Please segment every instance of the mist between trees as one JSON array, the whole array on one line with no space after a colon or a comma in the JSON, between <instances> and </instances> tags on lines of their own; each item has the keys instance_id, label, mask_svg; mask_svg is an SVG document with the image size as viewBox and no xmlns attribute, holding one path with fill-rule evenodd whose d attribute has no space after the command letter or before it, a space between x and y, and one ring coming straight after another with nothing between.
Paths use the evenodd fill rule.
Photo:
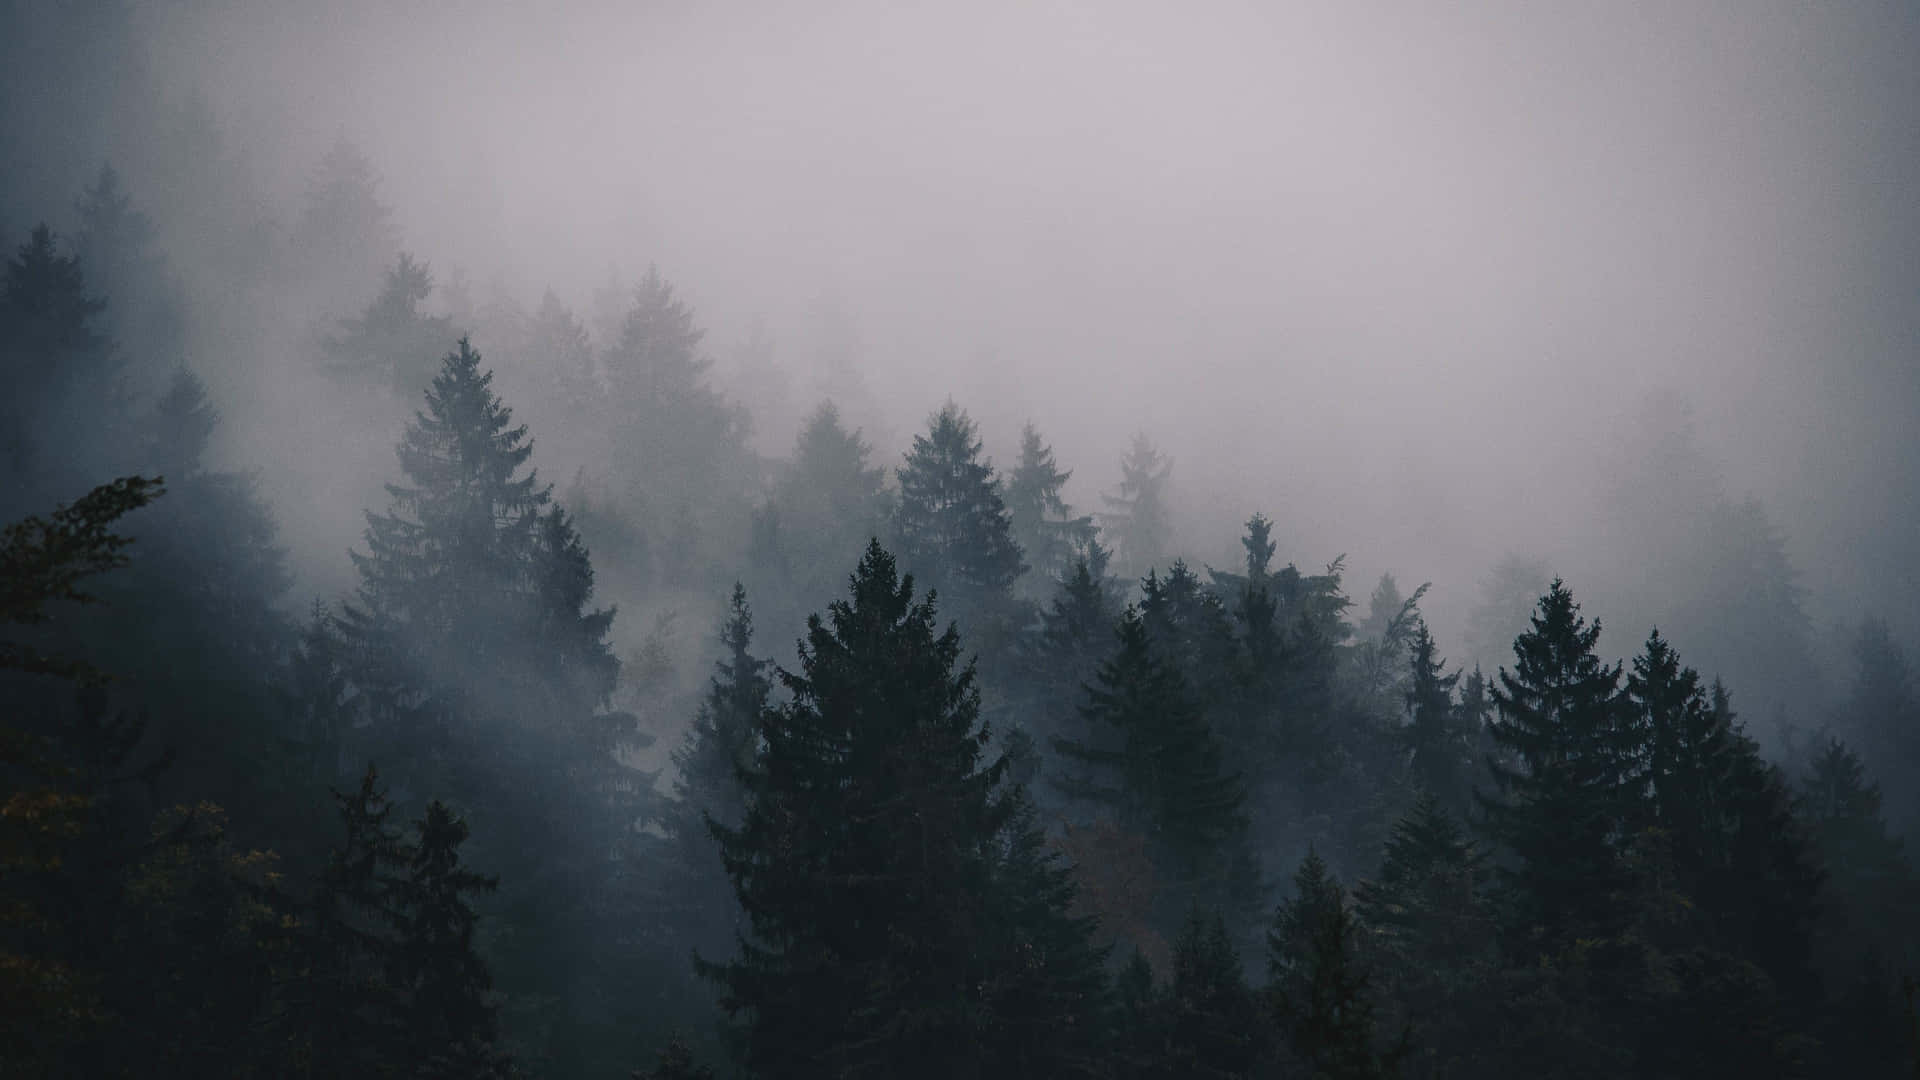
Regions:
<instances>
[{"instance_id":1,"label":"mist between trees","mask_svg":"<svg viewBox=\"0 0 1920 1080\"><path fill-rule=\"evenodd\" d=\"M0 1072L25 1076L1480 1077L1909 1076L1920 1066L1920 886L1904 844L1920 825L1920 695L1912 675L1910 589L1888 583L1880 611L1846 601L1851 569L1805 574L1772 504L1744 491L1683 392L1639 395L1536 514L1556 524L1489 535L1317 427L1284 483L1183 423L1097 415L1119 375L1077 377L1072 392L994 396L1006 365L985 352L908 402L864 346L858 304L820 303L788 337L750 318L710 326L667 266L581 272L551 288L476 282L407 245L376 162L344 135L304 166L297 195L260 187L206 104L137 103L141 71L99 94L143 121L76 190L47 195L72 153L19 118L4 133L52 161L0 184L7 259L0 289L0 696ZM21 16L41 33L125 44L139 18L109 6L99 24ZM1905 505L1892 497L1860 560L1907 550ZM1271 399L1276 428L1300 403L1222 383L1218 396ZM1392 537L1372 503L1404 500ZM1527 518L1517 480L1498 520Z\"/></svg>"}]
</instances>

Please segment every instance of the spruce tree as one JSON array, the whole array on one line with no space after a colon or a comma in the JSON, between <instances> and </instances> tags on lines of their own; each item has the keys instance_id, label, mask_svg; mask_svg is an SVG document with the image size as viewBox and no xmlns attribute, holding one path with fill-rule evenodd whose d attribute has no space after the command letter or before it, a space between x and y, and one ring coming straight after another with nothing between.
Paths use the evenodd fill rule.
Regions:
<instances>
[{"instance_id":1,"label":"spruce tree","mask_svg":"<svg viewBox=\"0 0 1920 1080\"><path fill-rule=\"evenodd\" d=\"M1223 765L1221 747L1181 673L1153 649L1142 614L1130 605L1116 626L1116 650L1100 665L1082 710L1087 738L1055 740L1055 750L1077 766L1055 780L1066 794L1114 806L1122 827L1147 834L1156 862L1180 885L1212 903L1245 900L1245 797L1240 776ZM1188 906L1187 898L1169 895L1163 899L1177 910Z\"/></svg>"},{"instance_id":2,"label":"spruce tree","mask_svg":"<svg viewBox=\"0 0 1920 1080\"><path fill-rule=\"evenodd\" d=\"M1619 895L1628 884L1622 863L1628 790L1638 779L1630 728L1619 690L1621 667L1606 665L1593 653L1601 625L1585 621L1569 590L1556 579L1539 602L1529 631L1514 641L1515 669L1501 669L1492 697L1498 715L1488 728L1492 742L1510 759L1488 758L1495 795L1480 798L1492 833L1517 859L1510 876L1524 936L1542 935L1554 947L1584 937L1617 935L1625 918Z\"/></svg>"},{"instance_id":3,"label":"spruce tree","mask_svg":"<svg viewBox=\"0 0 1920 1080\"><path fill-rule=\"evenodd\" d=\"M607 884L618 869L610 860L639 825L656 813L650 777L626 765L622 753L643 743L634 717L609 708L619 668L605 639L613 613L592 608L592 562L568 520L527 465L531 452L526 430L494 393L478 353L465 340L450 354L398 449L406 483L390 485L391 511L368 515L367 550L353 555L362 582L357 602L343 607L339 622L343 666L363 712L351 731L358 750L375 755L407 790L438 792L458 806L486 806L497 824L476 842L475 857L509 880L502 904L528 913L497 957L501 983L512 991L544 994L558 1013L544 1016L557 1052L578 1053L580 1041L571 1034L582 1000L620 954L608 944L621 913L608 908Z\"/></svg>"},{"instance_id":4,"label":"spruce tree","mask_svg":"<svg viewBox=\"0 0 1920 1080\"><path fill-rule=\"evenodd\" d=\"M63 488L99 482L99 471L122 464L126 452L117 433L126 405L118 383L122 361L96 324L107 303L90 287L77 257L61 254L52 230L41 224L7 262L0 292L0 367L9 390L0 406L0 464L12 475L5 498L21 499L0 506L11 518ZM56 456L45 449L55 444L68 448ZM83 431L96 438L75 439Z\"/></svg>"},{"instance_id":5,"label":"spruce tree","mask_svg":"<svg viewBox=\"0 0 1920 1080\"><path fill-rule=\"evenodd\" d=\"M1410 755L1409 766L1418 786L1451 810L1464 813L1469 799L1469 784L1474 746L1470 736L1462 730L1453 691L1461 677L1459 672L1444 674L1445 662L1436 657L1436 645L1423 620L1414 629L1409 651L1410 679L1405 693L1406 723L1401 732Z\"/></svg>"},{"instance_id":6,"label":"spruce tree","mask_svg":"<svg viewBox=\"0 0 1920 1080\"><path fill-rule=\"evenodd\" d=\"M900 488L894 523L903 561L956 606L971 613L989 611L1006 598L1014 582L1026 568L991 463L982 459L975 424L951 401L929 419L927 434L916 436L898 475Z\"/></svg>"},{"instance_id":7,"label":"spruce tree","mask_svg":"<svg viewBox=\"0 0 1920 1080\"><path fill-rule=\"evenodd\" d=\"M1294 876L1295 894L1277 909L1268 939L1270 971L1269 995L1273 1017L1291 1052L1312 1075L1337 1080L1366 1080L1393 1075L1404 1052L1404 1041L1386 1049L1378 1044L1370 979L1359 953L1359 930L1343 890L1317 852L1311 850Z\"/></svg>"},{"instance_id":8,"label":"spruce tree","mask_svg":"<svg viewBox=\"0 0 1920 1080\"><path fill-rule=\"evenodd\" d=\"M1204 915L1197 909L1190 914L1173 948L1172 979L1160 1004L1165 1044L1156 1072L1167 1077L1250 1078L1256 1075L1266 1048L1258 1001L1247 982L1223 918L1218 914Z\"/></svg>"},{"instance_id":9,"label":"spruce tree","mask_svg":"<svg viewBox=\"0 0 1920 1080\"><path fill-rule=\"evenodd\" d=\"M1008 475L1005 496L1013 536L1042 588L1049 587L1069 573L1077 555L1093 542L1096 531L1091 515L1075 515L1063 497L1062 490L1073 473L1059 469L1052 448L1046 444L1032 422L1022 428L1019 463Z\"/></svg>"},{"instance_id":10,"label":"spruce tree","mask_svg":"<svg viewBox=\"0 0 1920 1080\"><path fill-rule=\"evenodd\" d=\"M961 666L958 632L936 633L932 602L914 602L913 586L877 542L870 545L850 583L851 596L809 620L798 672L780 672L791 700L761 714L762 759L749 778L747 811L739 828L716 827L723 859L752 929L733 962L706 967L722 984L727 1009L744 1021L747 1066L788 1076L971 1076L1003 1070L1022 1075L1070 1075L1080 1039L1098 1014L1099 1003L1074 994L1036 994L1032 986L1083 980L1085 960L1055 949L1004 947L1020 939L1085 941L1089 928L1064 921L1059 891L1038 912L1022 906L1031 877L1003 870L1008 854L1027 844L1017 798L1002 786L1005 759L987 761L973 669Z\"/></svg>"},{"instance_id":11,"label":"spruce tree","mask_svg":"<svg viewBox=\"0 0 1920 1080\"><path fill-rule=\"evenodd\" d=\"M403 252L384 275L380 290L359 316L342 321L339 334L324 341L325 369L333 376L360 386L384 388L405 402L427 390L435 373L434 359L454 341L457 331L449 319L428 314L421 308L435 285L428 265Z\"/></svg>"},{"instance_id":12,"label":"spruce tree","mask_svg":"<svg viewBox=\"0 0 1920 1080\"><path fill-rule=\"evenodd\" d=\"M414 1075L453 1078L504 1075L510 1067L495 1045L498 1035L491 975L475 944L477 916L471 901L497 888L497 880L462 867L460 848L469 835L468 825L438 800L431 801L415 827L417 835L406 853L406 869L395 885L396 934L388 960L389 977L401 998L399 1013L408 1039L405 1059Z\"/></svg>"},{"instance_id":13,"label":"spruce tree","mask_svg":"<svg viewBox=\"0 0 1920 1080\"><path fill-rule=\"evenodd\" d=\"M1115 494L1102 496L1110 510L1101 516L1104 531L1112 537L1123 575L1139 577L1158 564L1171 547L1172 519L1167 490L1172 463L1144 433L1137 432L1121 462L1122 478Z\"/></svg>"}]
</instances>

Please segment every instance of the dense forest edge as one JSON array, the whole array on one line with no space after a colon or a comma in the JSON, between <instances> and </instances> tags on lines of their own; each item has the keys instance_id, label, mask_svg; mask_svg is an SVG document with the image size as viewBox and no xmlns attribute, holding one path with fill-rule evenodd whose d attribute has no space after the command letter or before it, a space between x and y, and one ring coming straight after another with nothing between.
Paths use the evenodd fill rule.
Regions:
<instances>
[{"instance_id":1,"label":"dense forest edge","mask_svg":"<svg viewBox=\"0 0 1920 1080\"><path fill-rule=\"evenodd\" d=\"M369 163L344 141L320 163L289 245L260 245L219 290L183 284L134 194L109 166L78 196L70 234L42 225L12 237L0 299L0 521L0 726L0 1072L29 1076L1481 1077L1912 1076L1920 1069L1920 888L1904 845L1920 821L1920 705L1905 641L1867 615L1846 628L1844 657L1823 656L1766 508L1683 485L1649 546L1664 583L1692 575L1672 625L1635 627L1630 655L1607 655L1585 594L1535 559L1498 553L1462 642L1472 661L1449 663L1413 589L1386 575L1356 600L1340 554L1281 553L1272 517L1247 507L1237 563L1187 562L1171 451L1138 434L1098 512L1069 504L1065 469L1036 420L998 468L965 407L937 400L898 461L883 461L851 414L872 401L810 402L784 455L755 449L753 408L718 388L697 315L658 269L620 290L612 317L585 320L550 291L536 305L447 303L427 262L399 251ZM296 382L354 406L348 451L281 488L215 453L223 423L254 400L224 401L194 364L198 341L247 340L262 297L301 294L334 314L302 332ZM358 538L331 560L348 589L306 597L279 520L342 490L365 496ZM1671 477L1699 464L1679 435L1648 448L1648 471ZM675 624L666 597L699 597L704 625Z\"/></svg>"}]
</instances>

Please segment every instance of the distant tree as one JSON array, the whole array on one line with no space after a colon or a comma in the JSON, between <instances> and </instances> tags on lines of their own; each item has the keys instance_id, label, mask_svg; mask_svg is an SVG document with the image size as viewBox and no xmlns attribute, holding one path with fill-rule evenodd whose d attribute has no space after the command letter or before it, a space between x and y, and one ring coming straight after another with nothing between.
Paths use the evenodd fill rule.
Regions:
<instances>
[{"instance_id":1,"label":"distant tree","mask_svg":"<svg viewBox=\"0 0 1920 1080\"><path fill-rule=\"evenodd\" d=\"M381 201L378 190L379 180L372 162L343 135L321 158L309 178L301 211L292 228L289 246L298 276L315 291L322 309L336 309L364 288L364 283L397 254L397 234L390 208Z\"/></svg>"},{"instance_id":2,"label":"distant tree","mask_svg":"<svg viewBox=\"0 0 1920 1080\"><path fill-rule=\"evenodd\" d=\"M42 224L6 263L4 285L0 287L0 366L9 390L0 409L0 450L15 482L7 486L30 500L51 499L50 491L98 481L97 471L124 460L125 452L115 428L125 414L125 399L119 383L122 361L96 323L106 304L89 285L77 257L60 254L53 232ZM31 502L3 507L8 513L25 513ZM57 455L46 450L56 442L64 449Z\"/></svg>"},{"instance_id":3,"label":"distant tree","mask_svg":"<svg viewBox=\"0 0 1920 1080\"><path fill-rule=\"evenodd\" d=\"M1920 704L1907 658L1884 620L1864 620L1852 642L1853 680L1841 709L1843 726L1876 763L1880 774L1889 776L1912 775L1920 771ZM1898 831L1912 833L1920 824L1920 797L1908 790L1908 785L1898 785L1889 801L1888 814Z\"/></svg>"},{"instance_id":4,"label":"distant tree","mask_svg":"<svg viewBox=\"0 0 1920 1080\"><path fill-rule=\"evenodd\" d=\"M112 165L103 165L94 182L78 199L74 252L93 289L110 301L102 321L103 329L119 340L138 344L140 358L150 367L161 369L185 360L186 333L184 300L154 245L154 229L150 218L136 206Z\"/></svg>"},{"instance_id":5,"label":"distant tree","mask_svg":"<svg viewBox=\"0 0 1920 1080\"><path fill-rule=\"evenodd\" d=\"M990 461L982 460L975 425L965 412L950 402L928 419L928 433L916 437L898 474L900 489L894 524L904 562L961 608L976 611L1003 600L1026 567L1021 549L1012 536L1012 524Z\"/></svg>"},{"instance_id":6,"label":"distant tree","mask_svg":"<svg viewBox=\"0 0 1920 1080\"><path fill-rule=\"evenodd\" d=\"M1639 780L1619 687L1621 667L1605 665L1593 652L1601 627L1582 618L1569 590L1556 579L1539 602L1529 630L1514 641L1515 669L1500 669L1499 686L1490 693L1498 716L1487 729L1493 744L1511 760L1488 759L1496 794L1480 799L1492 833L1517 859L1511 878L1522 926L1552 947L1583 937L1603 937L1619 933L1623 910L1618 896L1627 884L1621 860L1627 789Z\"/></svg>"},{"instance_id":7,"label":"distant tree","mask_svg":"<svg viewBox=\"0 0 1920 1080\"><path fill-rule=\"evenodd\" d=\"M858 430L845 428L836 405L825 401L806 418L796 442L790 464L776 484L764 512L769 534L759 559L763 570L775 573L807 602L834 589L848 556L885 531L882 469L870 464L871 448Z\"/></svg>"},{"instance_id":8,"label":"distant tree","mask_svg":"<svg viewBox=\"0 0 1920 1080\"><path fill-rule=\"evenodd\" d=\"M427 314L421 307L434 288L429 266L403 252L386 272L380 291L358 317L341 321L340 333L323 342L328 373L363 386L385 388L403 401L412 400L428 388L435 372L434 359L452 344L458 332L449 318Z\"/></svg>"},{"instance_id":9,"label":"distant tree","mask_svg":"<svg viewBox=\"0 0 1920 1080\"><path fill-rule=\"evenodd\" d=\"M1479 586L1479 598L1470 612L1464 636L1469 658L1475 665L1494 670L1509 656L1512 642L1528 630L1529 611L1548 588L1550 575L1546 563L1510 552L1496 562Z\"/></svg>"},{"instance_id":10,"label":"distant tree","mask_svg":"<svg viewBox=\"0 0 1920 1080\"><path fill-rule=\"evenodd\" d=\"M1445 661L1435 656L1436 645L1423 620L1414 627L1409 652L1410 677L1405 694L1406 723L1402 731L1410 756L1410 767L1418 785L1451 811L1464 813L1469 802L1476 732L1463 726L1461 713L1454 700L1454 690L1461 677L1460 673L1445 674Z\"/></svg>"},{"instance_id":11,"label":"distant tree","mask_svg":"<svg viewBox=\"0 0 1920 1080\"><path fill-rule=\"evenodd\" d=\"M1005 496L1013 534L1041 588L1048 588L1071 572L1078 554L1095 542L1096 530L1092 515L1075 515L1061 493L1072 472L1059 469L1052 448L1045 443L1034 424L1027 423L1022 430L1019 464L1008 474Z\"/></svg>"},{"instance_id":12,"label":"distant tree","mask_svg":"<svg viewBox=\"0 0 1920 1080\"><path fill-rule=\"evenodd\" d=\"M629 506L661 541L655 545L656 572L670 580L687 578L702 559L701 538L711 533L719 512L737 499L745 515L748 416L709 386L710 360L700 348L705 336L692 310L658 271L652 267L633 292L618 334L601 357L608 391L600 407L613 443L605 467Z\"/></svg>"},{"instance_id":13,"label":"distant tree","mask_svg":"<svg viewBox=\"0 0 1920 1080\"><path fill-rule=\"evenodd\" d=\"M1359 642L1352 652L1353 686L1361 701L1377 709L1382 707L1398 712L1407 691L1408 656L1418 629L1424 625L1418 606L1431 584L1423 583L1409 596L1402 596L1392 574L1384 574L1370 597L1368 615L1356 631Z\"/></svg>"},{"instance_id":14,"label":"distant tree","mask_svg":"<svg viewBox=\"0 0 1920 1080\"><path fill-rule=\"evenodd\" d=\"M1066 915L1064 879L1035 894L1033 869L1044 864L1015 794L1003 788L1004 759L987 762L972 667L959 667L960 641L953 628L937 635L932 603L914 602L912 580L898 577L893 558L873 543L851 581L851 596L810 619L797 673L780 673L791 700L761 714L762 757L749 782L746 817L738 828L717 827L724 861L753 928L735 961L707 968L723 984L727 1009L745 1022L746 1065L791 1076L1075 1075L1102 1002L1068 990L1098 970L1097 954L1046 944L1085 942L1091 929Z\"/></svg>"},{"instance_id":15,"label":"distant tree","mask_svg":"<svg viewBox=\"0 0 1920 1080\"><path fill-rule=\"evenodd\" d=\"M1167 485L1173 462L1160 452L1143 432L1135 435L1121 463L1122 479L1115 494L1103 496L1110 510L1101 516L1104 531L1112 537L1123 575L1139 576L1155 566L1169 551L1172 535L1172 515L1167 499Z\"/></svg>"}]
</instances>

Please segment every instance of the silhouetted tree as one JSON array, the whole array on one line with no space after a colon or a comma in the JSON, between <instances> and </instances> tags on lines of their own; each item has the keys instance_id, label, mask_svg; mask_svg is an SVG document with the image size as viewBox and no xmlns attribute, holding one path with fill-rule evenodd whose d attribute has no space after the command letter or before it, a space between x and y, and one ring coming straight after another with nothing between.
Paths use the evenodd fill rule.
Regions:
<instances>
[{"instance_id":1,"label":"silhouetted tree","mask_svg":"<svg viewBox=\"0 0 1920 1080\"><path fill-rule=\"evenodd\" d=\"M1115 493L1103 497L1110 510L1101 516L1104 531L1111 537L1124 576L1141 576L1168 553L1172 536L1172 515L1167 500L1167 485L1172 466L1171 460L1161 453L1144 433L1137 433L1121 463L1122 479Z\"/></svg>"},{"instance_id":2,"label":"silhouetted tree","mask_svg":"<svg viewBox=\"0 0 1920 1080\"><path fill-rule=\"evenodd\" d=\"M898 578L892 556L871 543L851 582L851 596L809 620L798 673L780 673L792 700L762 714L763 755L749 782L746 818L739 828L716 827L727 869L753 928L736 960L707 969L723 983L727 1008L745 1021L747 1065L789 1076L1070 1074L1101 1004L1072 993L1036 993L1035 988L1085 979L1084 959L1041 947L1051 938L1086 941L1087 927L1066 921L1061 886L1035 910L1029 873L1008 873L1006 860L1028 845L1017 796L1003 789L1004 759L986 763L972 667L959 667L960 641L953 628L936 635L932 602L914 603L912 580Z\"/></svg>"},{"instance_id":3,"label":"silhouetted tree","mask_svg":"<svg viewBox=\"0 0 1920 1080\"><path fill-rule=\"evenodd\" d=\"M900 489L894 524L904 562L961 608L977 613L1005 599L1014 582L1025 569L1021 550L1011 535L1011 522L990 462L982 460L974 423L951 401L929 419L927 433L916 437L898 474Z\"/></svg>"}]
</instances>

